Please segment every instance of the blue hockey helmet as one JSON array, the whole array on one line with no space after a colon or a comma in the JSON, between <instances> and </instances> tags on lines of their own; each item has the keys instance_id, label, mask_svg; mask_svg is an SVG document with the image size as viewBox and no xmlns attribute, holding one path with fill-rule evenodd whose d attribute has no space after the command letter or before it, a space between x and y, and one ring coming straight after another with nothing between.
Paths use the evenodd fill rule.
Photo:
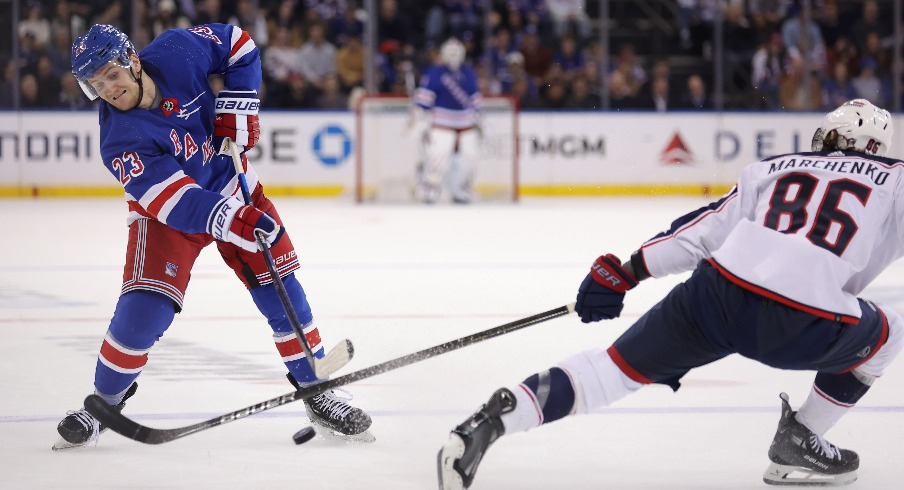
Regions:
<instances>
[{"instance_id":1,"label":"blue hockey helmet","mask_svg":"<svg viewBox=\"0 0 904 490\"><path fill-rule=\"evenodd\" d=\"M87 81L101 68L110 62L114 61L124 68L130 68L132 64L130 55L135 52L134 46L126 34L112 25L95 24L84 34L75 40L72 45L71 62L73 72L84 92L91 101L96 99L100 96Z\"/></svg>"}]
</instances>

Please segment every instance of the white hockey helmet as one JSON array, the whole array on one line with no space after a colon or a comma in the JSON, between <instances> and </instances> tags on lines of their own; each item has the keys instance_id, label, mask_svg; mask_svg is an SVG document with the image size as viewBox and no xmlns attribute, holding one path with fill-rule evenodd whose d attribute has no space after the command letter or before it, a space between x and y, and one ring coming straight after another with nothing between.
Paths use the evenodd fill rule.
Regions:
<instances>
[{"instance_id":1,"label":"white hockey helmet","mask_svg":"<svg viewBox=\"0 0 904 490\"><path fill-rule=\"evenodd\" d=\"M462 42L455 38L450 38L441 45L440 52L441 62L453 70L457 70L463 63L466 55L466 50Z\"/></svg>"},{"instance_id":2,"label":"white hockey helmet","mask_svg":"<svg viewBox=\"0 0 904 490\"><path fill-rule=\"evenodd\" d=\"M888 111L877 107L865 99L855 99L845 103L830 113L826 114L821 125L814 134L811 146L812 151L822 151L827 139L834 139L829 146L842 150L851 150L871 155L883 156L887 154L891 146L893 138L893 129L891 116ZM837 138L830 135L831 131L837 132Z\"/></svg>"}]
</instances>

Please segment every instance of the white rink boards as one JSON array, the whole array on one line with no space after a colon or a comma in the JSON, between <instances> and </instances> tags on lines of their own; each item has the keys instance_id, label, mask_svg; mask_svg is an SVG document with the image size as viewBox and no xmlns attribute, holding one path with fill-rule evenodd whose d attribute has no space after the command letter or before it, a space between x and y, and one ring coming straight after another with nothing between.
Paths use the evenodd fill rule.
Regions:
<instances>
[{"instance_id":1,"label":"white rink boards","mask_svg":"<svg viewBox=\"0 0 904 490\"><path fill-rule=\"evenodd\" d=\"M0 251L0 488L185 489L305 488L320 489L422 490L436 487L435 457L449 430L476 409L496 388L513 384L575 352L595 345L603 348L682 277L646 281L628 295L623 318L586 326L575 317L557 319L349 385L355 403L373 414L376 444L346 447L318 439L296 447L290 436L307 422L299 402L159 446L146 446L107 432L95 448L54 453L55 425L67 410L75 409L91 388L96 355L118 294L126 235L125 206L119 199L47 200L0 200L5 230ZM303 282L327 346L347 336L356 344L356 357L342 374L569 303L594 258L605 251L625 256L679 215L706 203L695 198L542 200L474 207L356 206L346 202L274 198L300 253ZM735 356L689 374L678 394L659 386L647 388L601 413L575 418L501 439L485 457L472 489L765 489L761 477L779 413L779 391L787 391L795 408L804 400L813 375L772 370ZM267 326L240 285L212 248L201 255L187 294L185 310L151 353L136 397L129 401L125 413L152 427L175 427L198 422L290 391ZM860 479L850 489L898 489L904 477L898 444L904 429L904 359L900 359L827 438L859 452L862 460ZM896 263L863 294L904 311L904 264Z\"/></svg>"}]
</instances>

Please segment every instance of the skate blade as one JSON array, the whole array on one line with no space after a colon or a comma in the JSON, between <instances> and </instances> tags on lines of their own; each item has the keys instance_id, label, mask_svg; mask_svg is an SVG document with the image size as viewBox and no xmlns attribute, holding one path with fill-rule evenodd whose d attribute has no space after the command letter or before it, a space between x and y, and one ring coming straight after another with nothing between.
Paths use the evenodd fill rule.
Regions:
<instances>
[{"instance_id":1,"label":"skate blade","mask_svg":"<svg viewBox=\"0 0 904 490\"><path fill-rule=\"evenodd\" d=\"M91 445L90 441L82 444L74 444L70 443L61 437L59 437L56 443L52 447L52 451L58 451L62 450L83 448Z\"/></svg>"},{"instance_id":2,"label":"skate blade","mask_svg":"<svg viewBox=\"0 0 904 490\"><path fill-rule=\"evenodd\" d=\"M463 480L460 474L455 470L454 465L463 455L465 450L465 443L458 434L451 433L449 439L439 452L437 456L439 487L440 490L464 490L464 485Z\"/></svg>"},{"instance_id":3,"label":"skate blade","mask_svg":"<svg viewBox=\"0 0 904 490\"><path fill-rule=\"evenodd\" d=\"M312 426L317 434L325 440L335 442L340 442L348 444L370 444L376 441L375 437L368 429L358 434L344 434L336 431L330 428L312 421Z\"/></svg>"},{"instance_id":4,"label":"skate blade","mask_svg":"<svg viewBox=\"0 0 904 490\"><path fill-rule=\"evenodd\" d=\"M766 484L786 486L841 486L851 484L857 479L857 475L856 471L834 475L819 473L802 467L772 463L764 473L763 480Z\"/></svg>"}]
</instances>

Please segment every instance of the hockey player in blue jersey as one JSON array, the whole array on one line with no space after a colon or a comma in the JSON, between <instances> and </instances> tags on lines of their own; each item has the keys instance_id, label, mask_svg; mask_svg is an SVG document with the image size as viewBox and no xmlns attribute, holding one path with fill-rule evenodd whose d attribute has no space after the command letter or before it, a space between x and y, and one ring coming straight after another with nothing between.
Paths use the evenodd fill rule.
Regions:
<instances>
[{"instance_id":1,"label":"hockey player in blue jersey","mask_svg":"<svg viewBox=\"0 0 904 490\"><path fill-rule=\"evenodd\" d=\"M422 137L423 159L419 164L416 192L416 197L423 202L432 203L440 199L444 185L448 188L455 203L470 203L475 198L472 186L475 169L475 161L482 136L480 125L481 96L474 70L464 64L466 54L464 45L456 39L452 38L442 44L440 51L441 64L432 66L422 80L414 95L416 124L421 128L417 131Z\"/></svg>"},{"instance_id":2,"label":"hockey player in blue jersey","mask_svg":"<svg viewBox=\"0 0 904 490\"><path fill-rule=\"evenodd\" d=\"M138 387L135 381L148 360L149 351L181 310L192 267L201 250L214 242L224 260L249 291L254 303L272 327L274 341L293 383L308 384L318 381L288 320L255 239L255 232L263 232L312 351L318 358L325 352L303 289L293 272L299 267L297 253L272 202L266 196L254 170L242 156L253 205L242 202L237 175L226 139L249 150L259 139L258 92L262 77L259 51L246 31L232 25L211 24L165 31L138 54L125 33L110 25L96 25L73 42L71 56L74 75L90 100L99 99L100 153L106 167L123 186L128 207L128 241L121 294L98 355L94 383L95 393L119 410ZM330 391L304 401L310 420L325 429L322 434L368 438L371 419L365 412L348 404L346 399ZM57 426L61 437L54 449L94 444L103 428L84 408L69 413ZM214 94L207 80L212 74L223 75L224 89Z\"/></svg>"},{"instance_id":3,"label":"hockey player in blue jersey","mask_svg":"<svg viewBox=\"0 0 904 490\"><path fill-rule=\"evenodd\" d=\"M775 485L845 485L857 479L858 453L832 445L823 436L862 398L904 347L904 322L895 309L856 297L886 267L904 254L904 161L886 157L894 136L890 113L858 98L827 114L813 137L812 152L775 156L745 167L735 187L721 199L675 220L669 229L647 241L624 263L610 253L597 258L578 290L576 310L584 323L619 317L625 294L647 278L693 270L693 274L627 329L608 349L593 348L568 358L514 386L497 390L483 407L455 429L437 457L441 489L469 488L487 448L503 435L526 430L609 405L651 383L667 384L677 391L680 379L691 370L736 353L775 368L817 371L808 396L798 411L792 410L787 394L781 393L782 414L768 454L770 462L762 480Z\"/></svg>"}]
</instances>

